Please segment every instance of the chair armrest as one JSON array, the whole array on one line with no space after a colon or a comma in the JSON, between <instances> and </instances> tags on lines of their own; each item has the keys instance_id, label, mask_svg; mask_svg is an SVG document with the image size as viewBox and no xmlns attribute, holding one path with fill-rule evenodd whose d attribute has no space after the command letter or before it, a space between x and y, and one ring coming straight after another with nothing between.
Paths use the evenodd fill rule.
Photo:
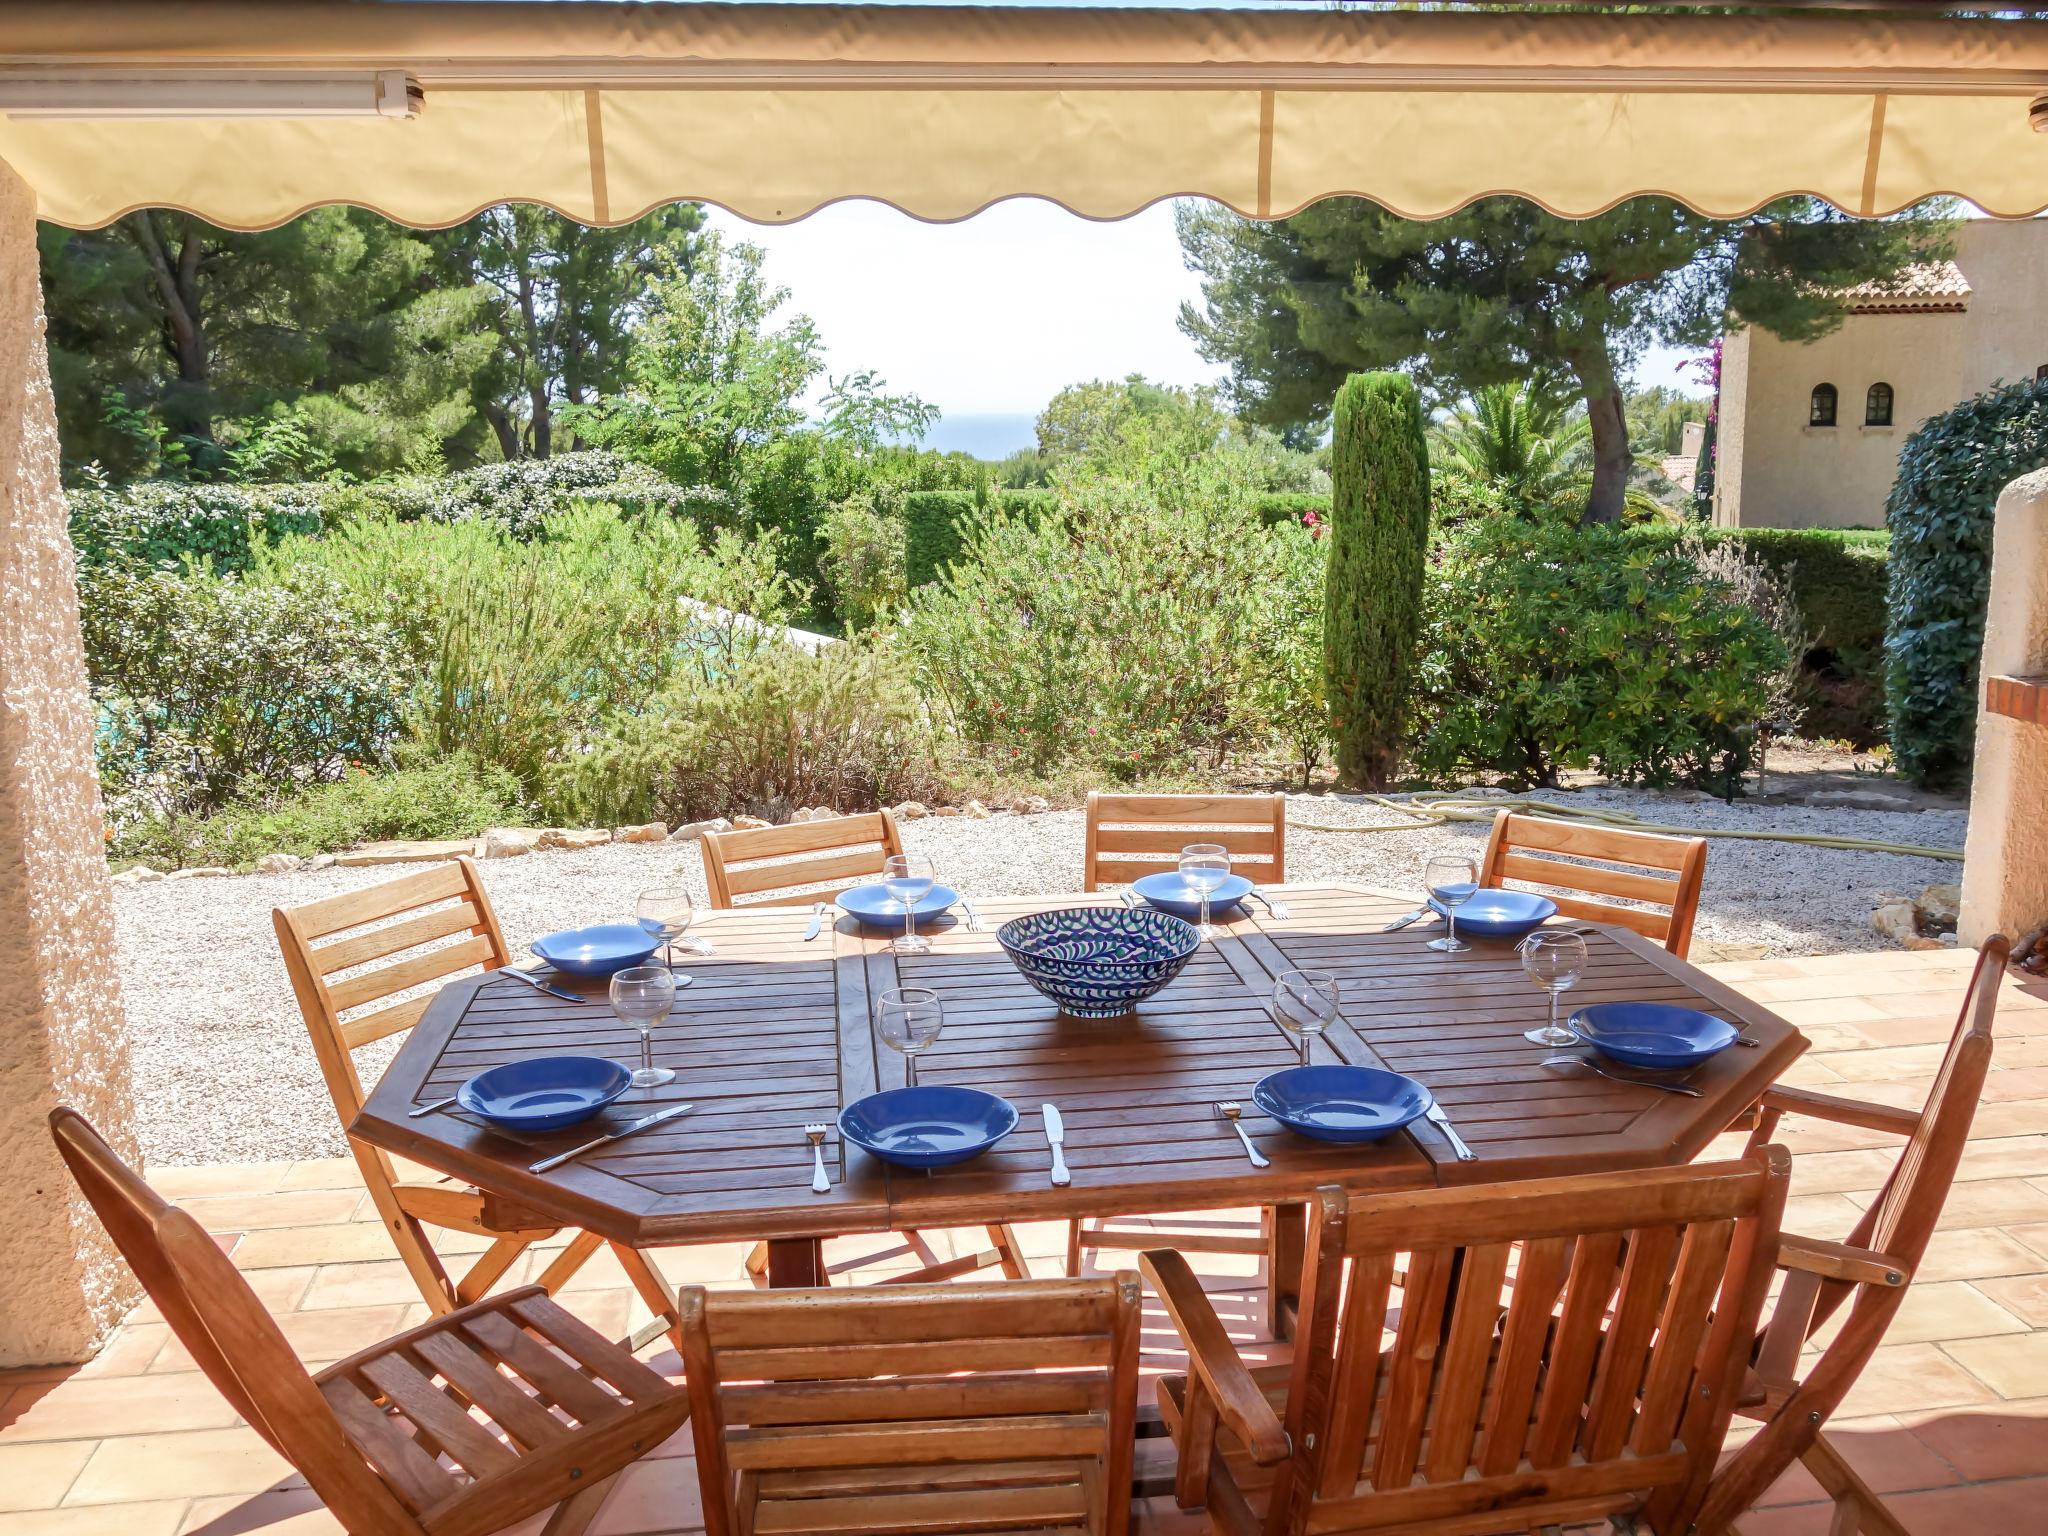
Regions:
<instances>
[{"instance_id":1,"label":"chair armrest","mask_svg":"<svg viewBox=\"0 0 2048 1536\"><path fill-rule=\"evenodd\" d=\"M1776 1264L1782 1269L1806 1272L1827 1279L1889 1287L1903 1287L1912 1278L1912 1266L1884 1254L1846 1244L1802 1237L1794 1234L1781 1234Z\"/></svg>"},{"instance_id":2,"label":"chair armrest","mask_svg":"<svg viewBox=\"0 0 2048 1536\"><path fill-rule=\"evenodd\" d=\"M1837 1097L1799 1088L1778 1086L1766 1090L1760 1102L1764 1108L1808 1116L1846 1125L1909 1136L1919 1129L1922 1116L1921 1111Z\"/></svg>"},{"instance_id":3,"label":"chair armrest","mask_svg":"<svg viewBox=\"0 0 2048 1536\"><path fill-rule=\"evenodd\" d=\"M1138 1260L1188 1351L1191 1371L1216 1404L1220 1418L1240 1440L1255 1463L1264 1466L1286 1460L1291 1452L1290 1437L1237 1353L1210 1302L1181 1253L1169 1248L1142 1252Z\"/></svg>"}]
</instances>

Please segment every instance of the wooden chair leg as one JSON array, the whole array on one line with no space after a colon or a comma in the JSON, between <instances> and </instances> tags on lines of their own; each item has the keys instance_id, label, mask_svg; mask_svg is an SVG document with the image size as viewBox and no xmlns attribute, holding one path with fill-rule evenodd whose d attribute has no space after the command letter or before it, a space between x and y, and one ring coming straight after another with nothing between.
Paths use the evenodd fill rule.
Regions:
<instances>
[{"instance_id":1,"label":"wooden chair leg","mask_svg":"<svg viewBox=\"0 0 2048 1536\"><path fill-rule=\"evenodd\" d=\"M507 1234L496 1239L463 1276L456 1286L456 1297L458 1304L465 1306L482 1299L532 1244L535 1239L529 1234Z\"/></svg>"},{"instance_id":2,"label":"wooden chair leg","mask_svg":"<svg viewBox=\"0 0 2048 1536\"><path fill-rule=\"evenodd\" d=\"M1909 1536L1905 1527L1890 1513L1877 1493L1855 1472L1834 1448L1825 1434L1820 1434L1799 1459L1836 1504L1836 1514L1829 1531L1832 1536Z\"/></svg>"},{"instance_id":3,"label":"wooden chair leg","mask_svg":"<svg viewBox=\"0 0 2048 1536\"><path fill-rule=\"evenodd\" d=\"M750 1250L744 1261L744 1267L747 1274L757 1279L764 1279L768 1271L769 1257L768 1244L764 1241L757 1241Z\"/></svg>"},{"instance_id":4,"label":"wooden chair leg","mask_svg":"<svg viewBox=\"0 0 2048 1536\"><path fill-rule=\"evenodd\" d=\"M1078 1218L1069 1221L1065 1273L1068 1278L1078 1277L1081 1271L1082 1257L1082 1223Z\"/></svg>"},{"instance_id":5,"label":"wooden chair leg","mask_svg":"<svg viewBox=\"0 0 2048 1536\"><path fill-rule=\"evenodd\" d=\"M1012 1280L1030 1279L1030 1273L1022 1252L1021 1242L1012 1226L1007 1223L990 1224L986 1230L1005 1276Z\"/></svg>"},{"instance_id":6,"label":"wooden chair leg","mask_svg":"<svg viewBox=\"0 0 2048 1536\"><path fill-rule=\"evenodd\" d=\"M603 1239L592 1233L579 1231L535 1281L552 1296L603 1246Z\"/></svg>"},{"instance_id":7,"label":"wooden chair leg","mask_svg":"<svg viewBox=\"0 0 2048 1536\"><path fill-rule=\"evenodd\" d=\"M597 1516L605 1500L617 1484L619 1473L614 1474L575 1494L557 1505L542 1529L541 1536L582 1536Z\"/></svg>"},{"instance_id":8,"label":"wooden chair leg","mask_svg":"<svg viewBox=\"0 0 2048 1536\"><path fill-rule=\"evenodd\" d=\"M628 1347L636 1351L661 1333L668 1333L677 1350L681 1351L680 1307L674 1290L643 1253L624 1244L614 1243L610 1246L636 1291L654 1316L651 1323L629 1335Z\"/></svg>"}]
</instances>

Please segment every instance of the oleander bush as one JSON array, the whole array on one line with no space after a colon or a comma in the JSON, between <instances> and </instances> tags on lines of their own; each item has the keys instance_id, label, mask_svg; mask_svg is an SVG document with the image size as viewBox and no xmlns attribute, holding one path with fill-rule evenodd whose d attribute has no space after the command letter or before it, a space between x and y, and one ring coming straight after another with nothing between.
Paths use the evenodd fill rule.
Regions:
<instances>
[{"instance_id":1,"label":"oleander bush","mask_svg":"<svg viewBox=\"0 0 2048 1536\"><path fill-rule=\"evenodd\" d=\"M1993 518L1998 495L2013 479L2048 464L2048 378L1995 387L1924 423L1905 440L1886 512L1890 533L1889 625L1885 639L1886 693L1893 753L1901 773L1924 785L1952 784L1966 776L1973 756L1976 720L1976 689L1989 589Z\"/></svg>"},{"instance_id":2,"label":"oleander bush","mask_svg":"<svg viewBox=\"0 0 2048 1536\"><path fill-rule=\"evenodd\" d=\"M1756 726L1769 706L1769 679L1786 665L1786 649L1765 623L1678 552L1612 527L1578 528L1484 519L1446 538L1432 556L1425 627L1412 706L1410 760L1418 773L1445 782L1496 776L1512 786L1554 785L1565 768L1595 768L1616 779L1659 786L1684 782L1731 794L1753 759Z\"/></svg>"}]
</instances>

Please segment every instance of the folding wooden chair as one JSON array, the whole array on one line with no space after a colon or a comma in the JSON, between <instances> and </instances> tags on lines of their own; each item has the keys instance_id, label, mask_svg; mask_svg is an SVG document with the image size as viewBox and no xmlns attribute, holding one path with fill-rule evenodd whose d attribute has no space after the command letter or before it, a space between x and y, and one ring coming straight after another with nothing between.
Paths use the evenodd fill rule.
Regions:
<instances>
[{"instance_id":1,"label":"folding wooden chair","mask_svg":"<svg viewBox=\"0 0 2048 1536\"><path fill-rule=\"evenodd\" d=\"M724 833L707 832L702 838L704 869L712 903L718 909L802 905L829 898L837 891L883 874L887 858L903 853L899 825L888 810L873 813ZM939 1280L998 1266L1009 1279L1028 1277L1019 1238L1008 1224L991 1224L987 1228L990 1248L943 1259L920 1231L904 1232L901 1246L828 1265L828 1274L841 1274L912 1254L921 1267L888 1283L900 1284ZM756 1244L746 1259L746 1269L758 1279L766 1273L768 1256L765 1244ZM794 889L824 885L827 889Z\"/></svg>"},{"instance_id":2,"label":"folding wooden chair","mask_svg":"<svg viewBox=\"0 0 2048 1536\"><path fill-rule=\"evenodd\" d=\"M1189 1352L1189 1373L1159 1378L1159 1401L1179 1453L1175 1497L1184 1508L1206 1507L1214 1530L1232 1536L1381 1531L1459 1536L1528 1532L1606 1517L1636 1518L1659 1536L1690 1531L1724 1437L1771 1272L1790 1169L1784 1149L1768 1146L1737 1162L1359 1198L1324 1189L1303 1275L1303 1310L1292 1364L1247 1369L1181 1255L1163 1249L1140 1259ZM1408 1255L1391 1343L1385 1333L1397 1259Z\"/></svg>"},{"instance_id":3,"label":"folding wooden chair","mask_svg":"<svg viewBox=\"0 0 2048 1536\"><path fill-rule=\"evenodd\" d=\"M1118 795L1093 792L1088 795L1084 855L1084 891L1096 892L1104 882L1127 883L1149 874L1176 870L1181 848L1197 842L1218 843L1230 853L1233 870L1258 883L1279 884L1285 881L1285 795Z\"/></svg>"},{"instance_id":4,"label":"folding wooden chair","mask_svg":"<svg viewBox=\"0 0 2048 1536\"><path fill-rule=\"evenodd\" d=\"M1481 864L1481 886L1504 887L1509 879L1540 886L1565 915L1626 927L1657 942L1682 958L1688 954L1707 856L1707 840L1630 831L1502 810L1496 817ZM1601 896L1657 904L1662 912L1594 898Z\"/></svg>"},{"instance_id":5,"label":"folding wooden chair","mask_svg":"<svg viewBox=\"0 0 2048 1536\"><path fill-rule=\"evenodd\" d=\"M412 1028L431 1000L432 992L402 995L476 965L493 970L510 963L505 941L473 861L465 857L387 882L272 914L283 958L331 1098L345 1131L366 1097L354 1060L354 1050ZM558 1226L475 1189L436 1183L402 1183L388 1154L351 1136L348 1146L401 1260L435 1313L447 1312L485 1296L530 1246L554 1235ZM660 1275L634 1249L613 1245L624 1269L659 1321L673 1325L673 1299ZM425 1230L429 1226L485 1236L493 1240L458 1281L451 1279ZM552 1294L603 1244L601 1238L579 1231L537 1279Z\"/></svg>"},{"instance_id":6,"label":"folding wooden chair","mask_svg":"<svg viewBox=\"0 0 2048 1536\"><path fill-rule=\"evenodd\" d=\"M707 1536L854 1536L917 1532L1068 1532L1123 1536L1129 1527L1140 1323L1139 1278L1128 1270L1112 1278L949 1287L713 1293L691 1286L681 1292L683 1355Z\"/></svg>"},{"instance_id":7,"label":"folding wooden chair","mask_svg":"<svg viewBox=\"0 0 2048 1536\"><path fill-rule=\"evenodd\" d=\"M158 1197L74 1111L60 1107L49 1116L52 1133L71 1172L173 1331L220 1393L274 1450L297 1469L352 1536L485 1536L554 1506L543 1536L577 1536L596 1516L619 1471L666 1440L688 1415L686 1395L621 1347L610 1344L531 1285L461 1308L310 1375L232 1262L192 1216Z\"/></svg>"},{"instance_id":8,"label":"folding wooden chair","mask_svg":"<svg viewBox=\"0 0 2048 1536\"><path fill-rule=\"evenodd\" d=\"M1905 1536L1905 1529L1829 1442L1823 1429L1877 1349L1925 1254L1963 1154L1990 1063L1997 994L2010 946L2004 936L1993 936L1982 947L1951 1042L1923 1108L1919 1112L1791 1088L1775 1088L1764 1094L1751 1145L1773 1135L1783 1114L1798 1114L1905 1137L1905 1146L1882 1190L1844 1242L1782 1235L1775 1259L1785 1278L1767 1325L1754 1342L1752 1368L1736 1411L1765 1422L1762 1430L1731 1456L1714 1481L1701 1517L1703 1531L1719 1530L1747 1510L1797 1459L1836 1503L1835 1536ZM1800 1377L1801 1350L1845 1304L1849 1310L1841 1329Z\"/></svg>"}]
</instances>

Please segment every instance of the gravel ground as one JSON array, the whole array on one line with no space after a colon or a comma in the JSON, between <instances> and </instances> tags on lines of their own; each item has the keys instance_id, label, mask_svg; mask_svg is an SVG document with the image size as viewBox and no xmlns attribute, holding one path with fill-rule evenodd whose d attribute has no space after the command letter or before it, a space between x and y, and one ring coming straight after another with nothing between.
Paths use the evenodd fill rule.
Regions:
<instances>
[{"instance_id":1,"label":"gravel ground","mask_svg":"<svg viewBox=\"0 0 2048 1536\"><path fill-rule=\"evenodd\" d=\"M268 912L392 877L394 869L332 869L311 873L167 882L116 889L120 957L146 1156L151 1163L176 1165L329 1156L345 1149L278 955ZM1739 840L1712 843L1696 936L1719 944L1760 946L1769 954L1810 954L1876 948L1867 920L1881 892L1917 893L1924 885L1959 879L1960 865L1934 859ZM702 893L701 859L695 845L614 845L581 853L549 852L484 865L488 888L514 950L552 929L629 914L637 890L678 876ZM1080 889L1083 818L1078 810L1028 818L930 819L905 825L906 844L932 857L942 880L976 895ZM1893 812L1701 801L1634 791L1591 789L1552 796L1696 828L1766 828L1961 849L1966 820L1960 811ZM1289 829L1291 879L1338 878L1415 890L1425 858L1442 850L1481 850L1484 822L1365 834ZM1357 799L1305 795L1291 804L1292 822L1343 827L1396 826L1402 818ZM386 1057L374 1046L357 1055L365 1080L373 1082Z\"/></svg>"}]
</instances>

